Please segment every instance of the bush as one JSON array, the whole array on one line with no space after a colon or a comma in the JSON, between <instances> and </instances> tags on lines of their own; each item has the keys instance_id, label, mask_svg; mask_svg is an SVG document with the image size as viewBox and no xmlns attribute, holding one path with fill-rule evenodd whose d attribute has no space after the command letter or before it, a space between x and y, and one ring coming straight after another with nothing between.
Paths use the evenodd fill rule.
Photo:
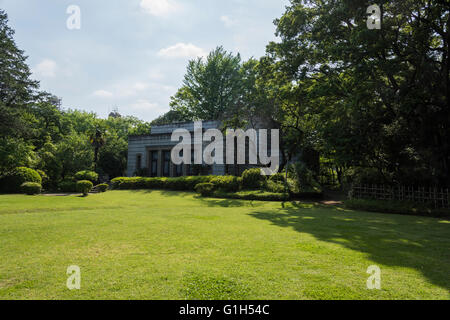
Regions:
<instances>
[{"instance_id":1,"label":"bush","mask_svg":"<svg viewBox=\"0 0 450 320\"><path fill-rule=\"evenodd\" d=\"M195 190L196 192L201 194L204 198L205 197L212 195L213 191L214 191L215 185L211 183L200 183L195 186Z\"/></svg>"},{"instance_id":2,"label":"bush","mask_svg":"<svg viewBox=\"0 0 450 320\"><path fill-rule=\"evenodd\" d=\"M92 171L85 170L83 171L77 172L75 175L75 179L78 181L87 180L93 183L96 183L98 180L98 175L97 173Z\"/></svg>"},{"instance_id":3,"label":"bush","mask_svg":"<svg viewBox=\"0 0 450 320\"><path fill-rule=\"evenodd\" d=\"M77 192L76 182L72 180L68 179L67 179L65 180L64 180L58 184L58 190L62 192Z\"/></svg>"},{"instance_id":4,"label":"bush","mask_svg":"<svg viewBox=\"0 0 450 320\"><path fill-rule=\"evenodd\" d=\"M213 193L213 197L223 198L236 199L245 200L268 201L289 201L289 194L285 193L277 193L261 191L243 191L234 193L230 193L219 191Z\"/></svg>"},{"instance_id":5,"label":"bush","mask_svg":"<svg viewBox=\"0 0 450 320\"><path fill-rule=\"evenodd\" d=\"M36 171L40 176L42 181L42 185L44 188L48 188L50 181L50 180L46 173L42 170L36 170Z\"/></svg>"},{"instance_id":6,"label":"bush","mask_svg":"<svg viewBox=\"0 0 450 320\"><path fill-rule=\"evenodd\" d=\"M81 180L76 183L77 192L79 192L83 194L86 197L93 187L93 185L91 181L85 180Z\"/></svg>"},{"instance_id":7,"label":"bush","mask_svg":"<svg viewBox=\"0 0 450 320\"><path fill-rule=\"evenodd\" d=\"M349 209L366 211L373 212L387 213L402 214L421 215L437 217L450 217L450 210L429 208L430 207L423 203L416 203L409 201L397 201L358 199L351 199L344 202L345 207Z\"/></svg>"},{"instance_id":8,"label":"bush","mask_svg":"<svg viewBox=\"0 0 450 320\"><path fill-rule=\"evenodd\" d=\"M285 174L281 173L277 173L269 176L269 180L277 183L284 183L285 181Z\"/></svg>"},{"instance_id":9,"label":"bush","mask_svg":"<svg viewBox=\"0 0 450 320\"><path fill-rule=\"evenodd\" d=\"M121 177L115 178L111 180L111 185L112 189L128 190L141 189L162 189L180 191L194 191L197 184L202 183L209 183L213 176L189 176L185 177L172 178L162 177L151 177L153 178L135 177L129 178L125 177Z\"/></svg>"},{"instance_id":10,"label":"bush","mask_svg":"<svg viewBox=\"0 0 450 320\"><path fill-rule=\"evenodd\" d=\"M265 189L270 192L279 193L283 193L286 191L286 187L284 183L284 180L283 182L279 182L271 180L268 180L265 185Z\"/></svg>"},{"instance_id":11,"label":"bush","mask_svg":"<svg viewBox=\"0 0 450 320\"><path fill-rule=\"evenodd\" d=\"M222 190L228 192L234 192L239 191L240 187L240 183L237 177L233 176L216 176L210 180L210 183L214 184L216 188L217 189Z\"/></svg>"},{"instance_id":12,"label":"bush","mask_svg":"<svg viewBox=\"0 0 450 320\"><path fill-rule=\"evenodd\" d=\"M23 167L17 167L13 171L2 178L0 184L1 191L9 193L21 193L21 185L26 182L32 182L42 184L42 179L40 175L34 170L29 168Z\"/></svg>"},{"instance_id":13,"label":"bush","mask_svg":"<svg viewBox=\"0 0 450 320\"><path fill-rule=\"evenodd\" d=\"M26 182L22 184L21 187L22 192L28 195L33 195L40 194L42 190L42 188L41 184L33 182Z\"/></svg>"},{"instance_id":14,"label":"bush","mask_svg":"<svg viewBox=\"0 0 450 320\"><path fill-rule=\"evenodd\" d=\"M100 184L96 186L95 185L95 189L99 192L103 192L102 193L107 191L109 187L109 185L107 184Z\"/></svg>"},{"instance_id":15,"label":"bush","mask_svg":"<svg viewBox=\"0 0 450 320\"><path fill-rule=\"evenodd\" d=\"M266 179L266 176L265 176L261 174L261 170L258 168L251 168L253 169L248 169L243 172L242 177L242 184L244 188L251 189L259 189Z\"/></svg>"}]
</instances>

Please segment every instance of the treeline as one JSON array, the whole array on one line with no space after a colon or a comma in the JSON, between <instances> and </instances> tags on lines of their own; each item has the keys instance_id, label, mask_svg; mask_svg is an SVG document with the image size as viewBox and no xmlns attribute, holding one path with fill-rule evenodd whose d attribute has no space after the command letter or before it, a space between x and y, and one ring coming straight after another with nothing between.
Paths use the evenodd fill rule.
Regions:
<instances>
[{"instance_id":1,"label":"treeline","mask_svg":"<svg viewBox=\"0 0 450 320\"><path fill-rule=\"evenodd\" d=\"M450 179L450 3L443 1L398 0L378 1L383 16L380 30L368 29L366 10L373 2L361 0L332 1L328 0L291 0L291 4L281 18L275 21L280 42L269 43L265 56L243 62L239 55L234 55L219 47L205 59L192 60L189 64L183 85L172 99L170 112L158 119L158 124L175 120L214 119L226 119L232 127L258 120L265 122L268 127L281 129L281 147L287 162L300 150L314 150L320 153L323 164L329 165L341 185L345 182L432 185L449 186Z\"/></svg>"},{"instance_id":2,"label":"treeline","mask_svg":"<svg viewBox=\"0 0 450 320\"><path fill-rule=\"evenodd\" d=\"M111 178L124 175L126 168L128 136L132 134L141 134L148 133L151 125L133 117L122 117L116 113L112 113L108 119L101 119L93 113L71 110L62 110L56 97L40 90L38 82L31 79L31 74L24 53L16 47L13 37L14 31L8 26L7 16L4 11L0 11L0 177L9 174L15 167L26 167L44 171L49 180L47 184L48 188L55 188L60 181L73 177L76 172L84 170L95 170L101 175L107 175Z\"/></svg>"}]
</instances>

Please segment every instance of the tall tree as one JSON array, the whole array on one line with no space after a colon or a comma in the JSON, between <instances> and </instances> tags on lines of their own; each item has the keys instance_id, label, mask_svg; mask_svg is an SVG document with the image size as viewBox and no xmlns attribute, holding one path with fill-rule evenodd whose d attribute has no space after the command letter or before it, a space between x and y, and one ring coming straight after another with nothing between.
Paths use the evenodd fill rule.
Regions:
<instances>
[{"instance_id":1,"label":"tall tree","mask_svg":"<svg viewBox=\"0 0 450 320\"><path fill-rule=\"evenodd\" d=\"M22 137L27 135L27 123L23 114L30 111L29 109L36 99L39 83L30 79L31 73L26 61L27 57L25 56L23 51L18 48L13 38L14 32L8 25L8 18L6 13L0 9L0 135L2 138L6 137L17 138Z\"/></svg>"},{"instance_id":2,"label":"tall tree","mask_svg":"<svg viewBox=\"0 0 450 320\"><path fill-rule=\"evenodd\" d=\"M448 127L450 120L450 46L450 6L448 2L425 0L400 0L378 1L382 14L381 30L371 30L367 28L367 9L373 2L362 0L292 0L284 15L276 23L281 42L269 44L268 54L274 57L275 69L284 74L297 92L303 91L305 99L295 98L301 105L303 119L310 119L311 124L305 134L317 142L316 146L343 163L375 168L389 180L396 182L414 181L418 178L431 183L450 184L450 131Z\"/></svg>"},{"instance_id":3,"label":"tall tree","mask_svg":"<svg viewBox=\"0 0 450 320\"><path fill-rule=\"evenodd\" d=\"M233 107L237 102L240 96L241 84L241 77L240 73L241 63L241 59L239 54L235 55L229 53L220 46L210 53L206 59L200 58L189 61L186 74L184 78L183 85L171 99L171 108L184 115L185 119L215 120L221 118L225 111Z\"/></svg>"}]
</instances>

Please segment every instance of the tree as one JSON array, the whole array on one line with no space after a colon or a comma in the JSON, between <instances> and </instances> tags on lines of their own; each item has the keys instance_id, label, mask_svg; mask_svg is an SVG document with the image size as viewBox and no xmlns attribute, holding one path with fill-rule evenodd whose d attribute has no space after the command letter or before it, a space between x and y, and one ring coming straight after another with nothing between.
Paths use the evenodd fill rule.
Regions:
<instances>
[{"instance_id":1,"label":"tree","mask_svg":"<svg viewBox=\"0 0 450 320\"><path fill-rule=\"evenodd\" d=\"M31 73L26 62L27 58L22 50L18 49L13 39L14 31L7 25L8 21L7 14L2 10L0 10L0 136L7 136L22 137L27 135L27 125L22 113L28 111L29 107L36 97L39 83L30 79Z\"/></svg>"},{"instance_id":2,"label":"tree","mask_svg":"<svg viewBox=\"0 0 450 320\"><path fill-rule=\"evenodd\" d=\"M450 4L445 2L404 0L380 1L383 17L381 30L369 30L366 25L368 1L292 0L284 15L276 21L277 32L283 41L268 45L268 57L273 58L273 69L286 77L285 84L292 84L292 96L289 101L300 106L298 113L303 123L304 138L340 165L374 168L389 182L417 182L450 185L450 132L447 127L450 122Z\"/></svg>"},{"instance_id":3,"label":"tree","mask_svg":"<svg viewBox=\"0 0 450 320\"><path fill-rule=\"evenodd\" d=\"M235 106L240 97L241 83L240 69L241 65L241 59L239 54L235 55L226 51L222 47L218 47L209 54L205 61L201 58L189 61L186 74L184 78L183 85L171 99L171 108L176 111L181 118L195 120L216 120L222 117L227 110Z\"/></svg>"},{"instance_id":4,"label":"tree","mask_svg":"<svg viewBox=\"0 0 450 320\"><path fill-rule=\"evenodd\" d=\"M97 169L97 166L99 151L105 144L105 138L103 133L98 127L95 131L95 133L91 134L89 140L91 144L94 149L94 171L98 170Z\"/></svg>"},{"instance_id":5,"label":"tree","mask_svg":"<svg viewBox=\"0 0 450 320\"><path fill-rule=\"evenodd\" d=\"M71 133L71 134L65 136L56 146L56 151L55 155L58 163L61 167L61 178L63 179L74 174L79 171L92 169L94 157L92 148L89 142L88 135Z\"/></svg>"}]
</instances>

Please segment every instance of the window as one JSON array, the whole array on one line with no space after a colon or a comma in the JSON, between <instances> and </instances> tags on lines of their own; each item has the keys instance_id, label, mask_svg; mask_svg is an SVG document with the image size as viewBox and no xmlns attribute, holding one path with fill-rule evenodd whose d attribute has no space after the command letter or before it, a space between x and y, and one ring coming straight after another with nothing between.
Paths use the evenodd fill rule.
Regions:
<instances>
[{"instance_id":1,"label":"window","mask_svg":"<svg viewBox=\"0 0 450 320\"><path fill-rule=\"evenodd\" d=\"M170 165L171 161L170 160L170 156L171 152L169 151L163 151L163 176L168 177L170 176Z\"/></svg>"},{"instance_id":2,"label":"window","mask_svg":"<svg viewBox=\"0 0 450 320\"><path fill-rule=\"evenodd\" d=\"M158 151L152 151L151 153L150 151L151 157L151 176L153 177L157 177L158 175Z\"/></svg>"},{"instance_id":3,"label":"window","mask_svg":"<svg viewBox=\"0 0 450 320\"><path fill-rule=\"evenodd\" d=\"M142 168L142 155L140 154L137 155L136 164L136 168L137 170L141 170Z\"/></svg>"}]
</instances>

